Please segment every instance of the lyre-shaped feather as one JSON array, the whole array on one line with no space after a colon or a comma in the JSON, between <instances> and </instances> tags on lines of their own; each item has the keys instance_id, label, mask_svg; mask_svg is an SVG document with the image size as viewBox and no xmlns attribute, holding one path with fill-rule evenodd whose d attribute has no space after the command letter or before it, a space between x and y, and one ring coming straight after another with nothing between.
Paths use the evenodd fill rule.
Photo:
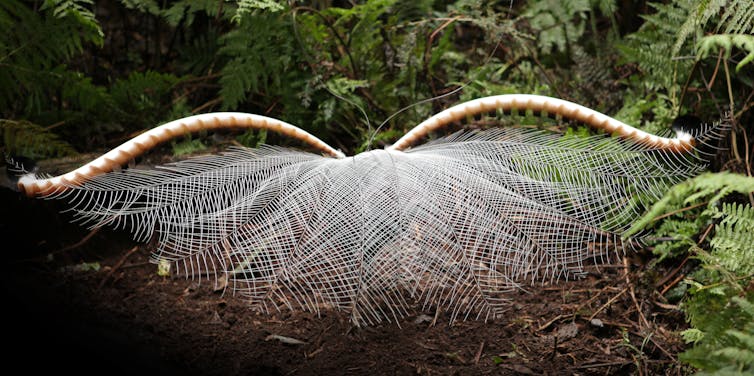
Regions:
<instances>
[{"instance_id":1,"label":"lyre-shaped feather","mask_svg":"<svg viewBox=\"0 0 754 376\"><path fill-rule=\"evenodd\" d=\"M471 314L484 317L496 316L506 305L506 292L539 280L566 278L583 272L583 261L622 251L626 245L620 236L648 204L662 196L669 186L700 172L704 166L683 142L657 137L641 137L641 142L596 136L589 138L563 138L538 131L513 129L459 133L406 151L400 150L423 135L409 132L410 140L396 147L339 158L268 146L255 149L237 148L221 155L199 157L151 170L132 169L87 177L47 189L46 196L67 198L78 220L92 226L111 225L131 230L139 240L159 237L155 260L173 261L180 273L191 276L206 273L226 276L232 290L248 298L254 306L266 311L287 307L317 311L326 306L347 311L358 325L403 317L410 305L439 306L452 313L451 320ZM603 118L586 116L566 106L561 115L604 123ZM562 101L549 98L536 110L554 113ZM519 107L534 107L530 101L543 97L517 96ZM441 121L429 119L422 127L427 131L438 128ZM470 113L491 112L486 106L473 104ZM21 182L28 192L36 181ZM446 116L449 122L466 115Z\"/></svg>"}]
</instances>

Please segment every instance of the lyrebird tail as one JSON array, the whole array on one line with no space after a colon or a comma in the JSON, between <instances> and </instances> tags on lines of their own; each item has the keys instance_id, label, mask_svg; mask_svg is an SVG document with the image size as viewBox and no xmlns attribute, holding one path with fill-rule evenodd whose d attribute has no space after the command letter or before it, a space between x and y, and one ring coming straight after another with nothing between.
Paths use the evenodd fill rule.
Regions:
<instances>
[{"instance_id":1,"label":"lyrebird tail","mask_svg":"<svg viewBox=\"0 0 754 376\"><path fill-rule=\"evenodd\" d=\"M90 226L110 225L131 230L139 240L159 238L155 259L172 261L181 275L196 276L208 273L226 277L228 286L264 311L297 307L313 311L328 307L347 311L356 324L367 324L404 317L411 305L438 306L451 313L451 319L495 316L507 305L506 292L537 281L565 278L582 273L585 261L622 252L626 244L621 235L650 203L662 196L668 187L703 170L705 162L693 153L694 138L667 139L622 129L622 135L641 134L640 141L599 136L586 138L564 137L520 128L462 132L412 149L401 150L424 135L414 134L398 146L341 159L267 145L257 149L236 148L220 155L198 157L152 170L135 169L92 176L45 192L48 197L67 198L77 219ZM561 111L575 118L607 125L606 115L576 113L552 97L545 102L561 106L537 107L541 111ZM515 101L518 110L532 104L533 96L521 96ZM474 104L471 115L496 111ZM436 130L445 121L434 119L430 122ZM448 122L466 117L455 113Z\"/></svg>"}]
</instances>

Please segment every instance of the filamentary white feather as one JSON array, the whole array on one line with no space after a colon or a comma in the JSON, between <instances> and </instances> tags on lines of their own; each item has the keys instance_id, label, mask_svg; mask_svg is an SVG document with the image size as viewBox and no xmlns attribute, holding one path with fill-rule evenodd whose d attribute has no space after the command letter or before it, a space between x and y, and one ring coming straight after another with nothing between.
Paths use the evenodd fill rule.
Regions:
<instances>
[{"instance_id":1,"label":"filamentary white feather","mask_svg":"<svg viewBox=\"0 0 754 376\"><path fill-rule=\"evenodd\" d=\"M440 307L451 314L450 321L470 316L486 318L499 315L508 303L506 293L527 284L582 274L585 260L606 258L628 246L620 236L647 205L662 196L669 186L702 171L705 165L691 154L677 154L613 138L563 138L542 132L518 129L495 130L459 133L409 150L376 150L341 159L270 146L255 149L237 148L220 155L199 157L151 170L132 169L104 174L50 195L68 200L79 221L90 226L110 225L130 230L139 241L158 237L158 247L153 259L174 262L182 275L224 275L233 291L249 299L253 306L265 312L287 307L318 312L325 307L346 311L357 325L403 318L413 305Z\"/></svg>"}]
</instances>

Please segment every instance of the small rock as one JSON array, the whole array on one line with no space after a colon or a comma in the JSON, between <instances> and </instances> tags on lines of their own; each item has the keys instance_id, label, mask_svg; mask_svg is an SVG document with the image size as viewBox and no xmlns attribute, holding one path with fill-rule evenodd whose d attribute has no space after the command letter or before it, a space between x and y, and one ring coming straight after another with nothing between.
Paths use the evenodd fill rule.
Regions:
<instances>
[{"instance_id":1,"label":"small rock","mask_svg":"<svg viewBox=\"0 0 754 376\"><path fill-rule=\"evenodd\" d=\"M602 328L604 326L603 322L599 319L598 318L594 318L590 320L591 325Z\"/></svg>"},{"instance_id":2,"label":"small rock","mask_svg":"<svg viewBox=\"0 0 754 376\"><path fill-rule=\"evenodd\" d=\"M567 339L574 338L578 333L578 326L573 322L562 326L557 329L556 336L560 339Z\"/></svg>"}]
</instances>

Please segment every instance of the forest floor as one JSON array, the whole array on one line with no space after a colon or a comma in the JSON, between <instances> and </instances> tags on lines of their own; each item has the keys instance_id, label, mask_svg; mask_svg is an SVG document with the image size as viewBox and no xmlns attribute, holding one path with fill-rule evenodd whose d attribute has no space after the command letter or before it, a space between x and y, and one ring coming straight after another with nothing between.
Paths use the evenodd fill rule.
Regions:
<instances>
[{"instance_id":1,"label":"forest floor","mask_svg":"<svg viewBox=\"0 0 754 376\"><path fill-rule=\"evenodd\" d=\"M654 282L661 271L649 269L641 251L607 265L589 268L584 279L537 285L510 296L511 303L502 317L485 322L471 319L450 324L448 315L441 311L416 312L400 322L355 328L343 313L284 312L272 315L257 314L243 299L214 289L214 284L158 275L157 266L149 262L150 246L132 241L122 232L102 229L86 240L89 230L67 222L71 217L59 213L63 207L58 202L28 199L7 189L0 189L0 203L3 212L0 229L4 241L3 310L5 316L3 338L11 349L3 352L7 369L18 365L30 373L51 367L56 373L97 374L262 375L368 374L373 375L485 375L562 375L683 374L687 371L674 357L684 347L677 333L686 326L681 311L659 301ZM97 263L99 270L85 270L84 263Z\"/></svg>"}]
</instances>

